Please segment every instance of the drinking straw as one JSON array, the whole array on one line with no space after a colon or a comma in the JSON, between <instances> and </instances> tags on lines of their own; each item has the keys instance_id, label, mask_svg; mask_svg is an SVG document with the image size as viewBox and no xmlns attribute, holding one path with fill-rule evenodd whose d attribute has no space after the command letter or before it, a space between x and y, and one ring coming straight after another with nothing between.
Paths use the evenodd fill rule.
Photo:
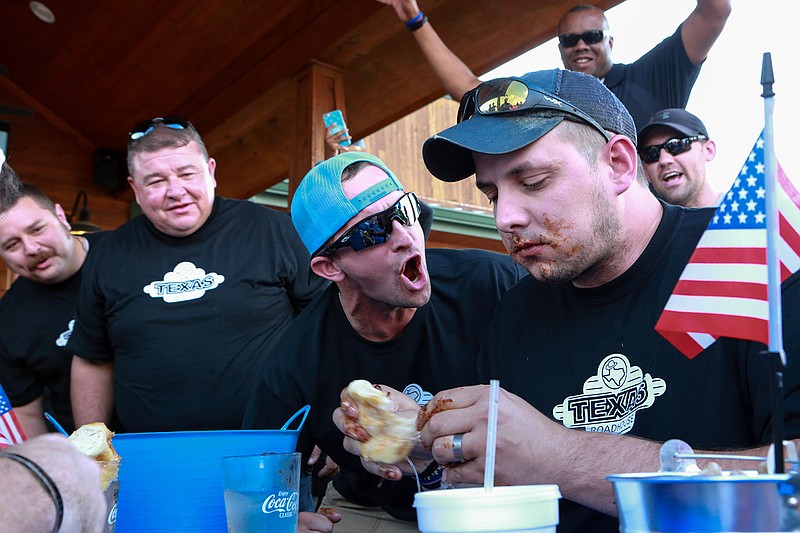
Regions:
<instances>
[{"instance_id":1,"label":"drinking straw","mask_svg":"<svg viewBox=\"0 0 800 533\"><path fill-rule=\"evenodd\" d=\"M495 459L497 419L499 388L499 380L490 380L490 391L486 446L486 459L485 466L484 487L486 491L492 491L494 483Z\"/></svg>"},{"instance_id":2,"label":"drinking straw","mask_svg":"<svg viewBox=\"0 0 800 533\"><path fill-rule=\"evenodd\" d=\"M56 420L50 413L44 411L44 415L46 418L55 428L57 430L62 434L67 437L69 437L69 435L66 431Z\"/></svg>"}]
</instances>

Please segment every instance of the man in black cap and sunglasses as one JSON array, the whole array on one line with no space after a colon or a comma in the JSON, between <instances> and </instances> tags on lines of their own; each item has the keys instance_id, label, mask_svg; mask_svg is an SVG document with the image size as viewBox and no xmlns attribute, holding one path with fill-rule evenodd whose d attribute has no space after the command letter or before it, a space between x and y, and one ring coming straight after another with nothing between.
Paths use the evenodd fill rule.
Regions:
<instances>
[{"instance_id":1,"label":"man in black cap and sunglasses","mask_svg":"<svg viewBox=\"0 0 800 533\"><path fill-rule=\"evenodd\" d=\"M715 192L706 176L707 164L713 160L716 154L716 146L702 121L696 116L683 109L666 109L656 112L639 132L638 151L652 189L657 196L670 203L687 207L705 207L717 205L719 200L719 194Z\"/></svg>"},{"instance_id":2,"label":"man in black cap and sunglasses","mask_svg":"<svg viewBox=\"0 0 800 533\"><path fill-rule=\"evenodd\" d=\"M129 182L143 214L111 232L85 263L84 280L76 307L76 323L66 348L75 354L72 366L72 399L76 425L100 421L111 423L112 410L116 416L112 429L128 432L222 429L239 429L257 368L293 319L326 285L309 271L309 257L292 226L289 216L253 203L216 196L216 161L210 157L200 136L191 123L176 117L163 117L137 124L129 133L128 152Z\"/></svg>"},{"instance_id":3,"label":"man in black cap and sunglasses","mask_svg":"<svg viewBox=\"0 0 800 533\"><path fill-rule=\"evenodd\" d=\"M532 274L504 294L493 315L479 359L479 384L497 378L501 385L496 441L495 485L558 484L561 494L559 533L618 533L617 508L608 474L658 471L661 443L673 438L683 439L699 451L725 449L734 454L765 456L772 436L771 362L760 343L722 337L690 360L653 328L715 209L685 209L662 202L651 193L637 154L635 124L623 104L594 77L569 71L553 70L486 82L465 96L459 114L460 123L426 140L422 153L429 171L440 180L453 183L475 174L477 187L492 204L497 227L511 256ZM425 409L433 415L422 429L422 442L440 465L465 460L445 470L444 480L451 484L483 482L489 389L484 385L438 392ZM788 363L783 376L786 437L800 438L800 312L800 271L783 282L783 331ZM500 113L493 104L508 95L516 110ZM405 411L415 404L397 394L392 408ZM753 467L719 460L723 469ZM336 423L345 428L344 414L341 410Z\"/></svg>"},{"instance_id":4,"label":"man in black cap and sunglasses","mask_svg":"<svg viewBox=\"0 0 800 533\"><path fill-rule=\"evenodd\" d=\"M721 33L731 10L731 0L697 0L697 6L674 33L632 64L614 64L610 58L615 39L610 33L608 21L602 9L590 4L572 6L561 18L557 26L558 46L565 69L587 73L600 79L625 105L637 124L641 125L658 109L685 107L701 67L714 43ZM414 0L377 0L393 7L397 15L407 26L441 83L452 97L457 99L480 83L478 77L444 44ZM670 8L665 1L663 8Z\"/></svg>"},{"instance_id":5,"label":"man in black cap and sunglasses","mask_svg":"<svg viewBox=\"0 0 800 533\"><path fill-rule=\"evenodd\" d=\"M493 309L502 294L526 273L504 255L482 250L425 249L424 234L419 222L420 204L413 192L406 192L394 173L377 157L363 152L346 152L322 162L311 169L294 192L291 218L311 256L311 268L317 275L333 282L323 295L305 309L280 340L274 354L266 360L245 416L246 428L271 428L308 403L312 408L300 436L299 449L307 454L315 444L339 465L341 473L332 480L321 506L335 508L343 515L341 526L348 532L417 532L412 501L418 487L410 466L404 463L406 478L399 471L387 481L365 469L359 459L342 448L342 436L330 418L340 403L340 391L355 379L384 383L405 392L422 405L438 390L476 382L476 357ZM441 470L428 453L412 458L425 488L438 487Z\"/></svg>"}]
</instances>

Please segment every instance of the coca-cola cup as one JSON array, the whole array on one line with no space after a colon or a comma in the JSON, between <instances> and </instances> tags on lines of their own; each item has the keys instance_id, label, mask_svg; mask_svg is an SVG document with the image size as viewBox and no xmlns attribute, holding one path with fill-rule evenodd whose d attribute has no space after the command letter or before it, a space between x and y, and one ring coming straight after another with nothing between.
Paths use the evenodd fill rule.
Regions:
<instances>
[{"instance_id":1,"label":"coca-cola cup","mask_svg":"<svg viewBox=\"0 0 800 533\"><path fill-rule=\"evenodd\" d=\"M274 533L295 533L298 523L300 464L300 453L265 453L267 454L224 457L222 461L222 473L226 518L229 533L269 532Z\"/></svg>"},{"instance_id":2,"label":"coca-cola cup","mask_svg":"<svg viewBox=\"0 0 800 533\"><path fill-rule=\"evenodd\" d=\"M417 509L418 527L421 533L499 533L503 532L524 533L555 533L559 521L558 504L560 493L556 485L532 485L528 486L497 486L488 491L482 487L443 489L416 493L413 506Z\"/></svg>"},{"instance_id":3,"label":"coca-cola cup","mask_svg":"<svg viewBox=\"0 0 800 533\"><path fill-rule=\"evenodd\" d=\"M105 522L102 531L105 533L114 533L116 524L118 495L119 489L119 471L122 461L116 460L114 461L98 461L101 471L101 483L107 506L107 513Z\"/></svg>"}]
</instances>

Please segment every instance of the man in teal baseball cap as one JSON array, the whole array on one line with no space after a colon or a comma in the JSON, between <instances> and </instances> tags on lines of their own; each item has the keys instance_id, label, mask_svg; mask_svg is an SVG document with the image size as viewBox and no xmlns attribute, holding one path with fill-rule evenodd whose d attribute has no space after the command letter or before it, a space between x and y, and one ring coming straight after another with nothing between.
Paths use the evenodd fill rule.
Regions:
<instances>
[{"instance_id":1,"label":"man in teal baseball cap","mask_svg":"<svg viewBox=\"0 0 800 533\"><path fill-rule=\"evenodd\" d=\"M502 294L526 273L506 256L483 250L426 249L420 219L420 203L414 193L405 191L399 179L379 158L364 152L346 152L313 166L297 188L291 206L292 220L311 257L311 270L334 283L295 319L273 355L265 360L245 416L245 428L278 428L287 413L309 403L313 407L300 435L298 450L308 454L316 444L342 469L329 485L321 505L335 508L343 515L342 524L348 531L417 532L413 498L418 488L411 466L405 461L397 465L378 464L357 456L355 447L347 447L331 416L340 403L341 391L354 379L363 379L402 391L422 405L439 389L477 382L477 355L491 312ZM424 487L438 487L443 469L426 451L410 457Z\"/></svg>"}]
</instances>

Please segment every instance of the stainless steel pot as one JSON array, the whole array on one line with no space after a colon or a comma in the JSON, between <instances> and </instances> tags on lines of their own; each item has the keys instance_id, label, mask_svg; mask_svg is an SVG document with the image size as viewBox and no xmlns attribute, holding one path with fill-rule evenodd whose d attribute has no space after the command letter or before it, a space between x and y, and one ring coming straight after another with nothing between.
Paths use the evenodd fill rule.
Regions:
<instances>
[{"instance_id":1,"label":"stainless steel pot","mask_svg":"<svg viewBox=\"0 0 800 533\"><path fill-rule=\"evenodd\" d=\"M701 476L696 473L645 473L612 475L607 478L613 483L620 517L620 530L624 533L654 532L662 533L695 532L781 532L800 531L800 513L798 499L800 484L798 477L787 474Z\"/></svg>"}]
</instances>

